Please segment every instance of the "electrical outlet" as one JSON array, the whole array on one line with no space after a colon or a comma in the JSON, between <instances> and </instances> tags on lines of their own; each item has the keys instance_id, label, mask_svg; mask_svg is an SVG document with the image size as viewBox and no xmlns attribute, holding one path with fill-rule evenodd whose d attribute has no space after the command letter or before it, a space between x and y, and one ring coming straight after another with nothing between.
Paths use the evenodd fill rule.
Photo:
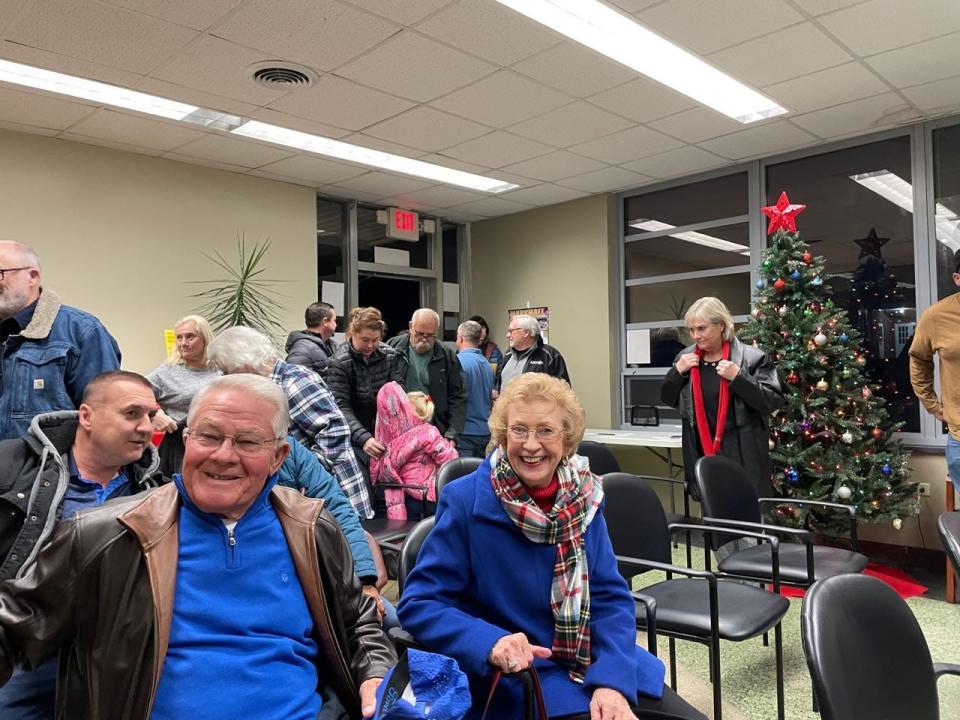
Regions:
<instances>
[{"instance_id":1,"label":"electrical outlet","mask_svg":"<svg viewBox=\"0 0 960 720\"><path fill-rule=\"evenodd\" d=\"M918 494L921 496L931 496L931 487L929 483L918 483Z\"/></svg>"}]
</instances>

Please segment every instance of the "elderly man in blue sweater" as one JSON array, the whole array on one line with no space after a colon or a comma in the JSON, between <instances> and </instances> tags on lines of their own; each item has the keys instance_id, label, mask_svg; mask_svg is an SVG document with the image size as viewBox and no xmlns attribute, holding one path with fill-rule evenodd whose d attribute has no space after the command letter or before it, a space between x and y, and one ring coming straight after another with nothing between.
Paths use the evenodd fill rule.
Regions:
<instances>
[{"instance_id":1,"label":"elderly man in blue sweater","mask_svg":"<svg viewBox=\"0 0 960 720\"><path fill-rule=\"evenodd\" d=\"M276 487L277 472L289 452L287 399L282 390L266 378L246 374L219 378L195 396L186 422L183 472L173 483L78 514L62 524L24 576L0 585L0 684L7 679L15 663L28 668L60 652L57 716L103 720L170 720L188 717L222 720L250 717L259 720L338 720L374 714L376 688L397 658L378 621L374 600L362 592L346 540L322 501L306 498L290 488Z\"/></svg>"}]
</instances>

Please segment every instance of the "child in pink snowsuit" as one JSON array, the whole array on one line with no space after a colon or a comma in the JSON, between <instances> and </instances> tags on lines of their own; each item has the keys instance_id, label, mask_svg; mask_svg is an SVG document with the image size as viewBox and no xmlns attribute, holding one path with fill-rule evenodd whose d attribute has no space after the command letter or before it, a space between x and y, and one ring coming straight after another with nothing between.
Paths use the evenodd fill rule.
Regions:
<instances>
[{"instance_id":1,"label":"child in pink snowsuit","mask_svg":"<svg viewBox=\"0 0 960 720\"><path fill-rule=\"evenodd\" d=\"M408 511L419 516L425 511L420 488L427 488L426 514L433 514L436 502L435 487L436 472L442 464L459 456L455 447L441 435L436 427L430 424L434 408L432 400L422 392L406 393L397 382L389 382L380 389L377 399L376 439L387 448L382 458L372 458L370 468L372 483L398 483L411 486L411 491L389 488L384 489L387 508L387 517L391 519L407 519Z\"/></svg>"}]
</instances>

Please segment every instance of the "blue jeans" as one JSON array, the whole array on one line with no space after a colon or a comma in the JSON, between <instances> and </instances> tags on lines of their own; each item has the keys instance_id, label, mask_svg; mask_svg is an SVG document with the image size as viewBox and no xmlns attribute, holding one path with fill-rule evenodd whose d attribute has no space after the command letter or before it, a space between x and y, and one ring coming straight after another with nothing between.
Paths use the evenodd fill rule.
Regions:
<instances>
[{"instance_id":1,"label":"blue jeans","mask_svg":"<svg viewBox=\"0 0 960 720\"><path fill-rule=\"evenodd\" d=\"M461 435L457 447L459 458L467 457L486 458L486 447L490 440L490 434L485 435Z\"/></svg>"},{"instance_id":2,"label":"blue jeans","mask_svg":"<svg viewBox=\"0 0 960 720\"><path fill-rule=\"evenodd\" d=\"M55 713L55 697L58 668L58 658L54 657L28 672L15 670L9 682L0 689L0 717L4 720L53 720Z\"/></svg>"},{"instance_id":3,"label":"blue jeans","mask_svg":"<svg viewBox=\"0 0 960 720\"><path fill-rule=\"evenodd\" d=\"M960 440L956 440L952 435L948 435L946 445L946 449L945 453L948 467L948 474L958 492L960 492Z\"/></svg>"}]
</instances>

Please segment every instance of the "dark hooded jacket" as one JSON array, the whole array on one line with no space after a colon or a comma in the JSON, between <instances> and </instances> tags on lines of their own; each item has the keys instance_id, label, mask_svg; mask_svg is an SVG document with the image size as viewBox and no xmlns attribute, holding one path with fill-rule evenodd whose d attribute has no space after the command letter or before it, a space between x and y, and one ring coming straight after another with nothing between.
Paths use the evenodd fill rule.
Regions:
<instances>
[{"instance_id":1,"label":"dark hooded jacket","mask_svg":"<svg viewBox=\"0 0 960 720\"><path fill-rule=\"evenodd\" d=\"M328 364L336 352L337 346L332 340L325 340L319 335L306 331L293 331L288 336L285 347L287 353L286 362L303 366L316 372L325 377Z\"/></svg>"}]
</instances>

